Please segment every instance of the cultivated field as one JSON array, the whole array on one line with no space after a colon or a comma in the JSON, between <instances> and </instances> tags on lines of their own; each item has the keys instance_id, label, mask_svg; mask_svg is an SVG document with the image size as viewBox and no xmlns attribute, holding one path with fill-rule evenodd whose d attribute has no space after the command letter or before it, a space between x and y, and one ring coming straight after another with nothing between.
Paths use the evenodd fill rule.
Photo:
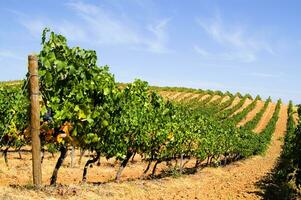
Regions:
<instances>
[{"instance_id":1,"label":"cultivated field","mask_svg":"<svg viewBox=\"0 0 301 200\"><path fill-rule=\"evenodd\" d=\"M0 161L0 199L162 199L296 199L300 196L301 176L301 125L300 120L301 106L297 107L291 101L287 104L279 100L273 102L271 98L263 99L259 96L253 97L249 94L244 94L199 89L149 86L147 82L139 79L127 84L117 83L108 66L97 66L97 56L95 51L68 46L66 38L45 28L42 35L42 48L39 54L29 56L29 71L25 80L0 83L0 146L3 157Z\"/></svg>"},{"instance_id":2,"label":"cultivated field","mask_svg":"<svg viewBox=\"0 0 301 200\"><path fill-rule=\"evenodd\" d=\"M179 171L167 167L165 163L160 165L158 170L156 176L144 175L142 174L148 163L142 161L140 157L136 156L129 164L122 175L120 183L114 183L114 176L118 168L117 161L114 159L107 160L102 157L99 164L92 165L88 173L88 182L81 185L82 171L84 165L89 158L90 153L86 153L80 164L78 162L80 154L76 149L75 158L75 163L73 167L70 166L71 162L70 156L68 156L58 175L58 181L59 185L55 187L43 187L42 190L37 191L32 188L31 165L31 154L29 146L22 148L21 154L22 159L17 152L8 152L8 158L9 162L7 167L4 160L0 160L0 174L1 184L0 195L1 199L117 199L231 199L261 199L264 191L258 186L258 182L268 176L271 171L275 166L280 155L281 147L286 129L287 113L287 106L283 105L281 108L275 131L268 149L265 154L234 162L226 166L206 166L204 162L202 167L195 169L194 164L195 160L191 159L185 166L184 171L182 176L179 175ZM198 95L194 93L170 91L160 91L159 93L166 99L170 99L177 102L182 101L189 101L193 99L203 100L210 97L210 95ZM43 183L47 185L59 153L52 154L46 153L43 164ZM275 103L270 103L254 131L259 134L265 127L271 118L275 108ZM259 100L255 107L238 125L242 125L251 120L259 111L263 106L264 102ZM248 100L235 114L240 112L250 104L252 100ZM225 109L229 109L239 102L239 98L235 98L231 105ZM217 98L216 95L211 101L219 99L227 99L227 96Z\"/></svg>"}]
</instances>

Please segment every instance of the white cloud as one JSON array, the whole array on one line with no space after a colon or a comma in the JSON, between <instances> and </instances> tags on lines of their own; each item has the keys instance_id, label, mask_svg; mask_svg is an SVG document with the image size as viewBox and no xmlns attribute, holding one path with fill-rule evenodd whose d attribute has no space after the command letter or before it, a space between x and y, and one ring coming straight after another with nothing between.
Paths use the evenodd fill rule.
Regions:
<instances>
[{"instance_id":1,"label":"white cloud","mask_svg":"<svg viewBox=\"0 0 301 200\"><path fill-rule=\"evenodd\" d=\"M166 45L168 41L168 36L166 30L168 24L171 19L172 18L161 19L156 25L149 25L147 28L148 30L154 34L154 38L151 40L146 40L145 42L149 48L150 51L158 52L162 52L162 53L171 51L166 47Z\"/></svg>"},{"instance_id":2,"label":"white cloud","mask_svg":"<svg viewBox=\"0 0 301 200\"><path fill-rule=\"evenodd\" d=\"M167 46L169 38L167 32L167 27L171 19L169 18L164 18L152 24L147 24L143 27L140 26L126 17L126 16L119 13L111 12L99 6L79 1L72 1L64 5L68 8L72 10L76 16L74 20L66 20L62 19L59 21L52 21L48 19L42 18L31 19L27 18L21 20L22 25L26 28L35 36L40 36L43 28L47 26L54 30L64 35L69 39L75 41L81 41L94 44L95 45L127 45L129 48L134 49L144 50L157 53L165 53L170 51Z\"/></svg>"},{"instance_id":3,"label":"white cloud","mask_svg":"<svg viewBox=\"0 0 301 200\"><path fill-rule=\"evenodd\" d=\"M105 44L138 44L140 39L136 32L131 29L126 23L121 21L100 7L99 7L81 2L73 2L66 5L74 11L85 23L81 24L81 29L86 33L86 39L91 39L94 43Z\"/></svg>"},{"instance_id":4,"label":"white cloud","mask_svg":"<svg viewBox=\"0 0 301 200\"><path fill-rule=\"evenodd\" d=\"M235 61L247 63L252 62L256 60L256 56L251 52L245 52L233 51L214 53L210 52L202 48L197 45L193 45L195 46L193 47L196 53L197 53L203 58L209 60L229 61Z\"/></svg>"},{"instance_id":5,"label":"white cloud","mask_svg":"<svg viewBox=\"0 0 301 200\"><path fill-rule=\"evenodd\" d=\"M211 38L219 45L227 50L223 52L216 53L215 55L209 54L212 57L221 59L226 60L236 60L246 62L252 62L257 60L259 52L265 52L271 54L275 54L273 48L263 39L258 37L257 34L248 32L243 26L226 25L223 21L219 14L214 17L209 19L198 18L196 21L198 25L202 28L207 35ZM204 54L194 47L194 48L200 55L205 56Z\"/></svg>"}]
</instances>

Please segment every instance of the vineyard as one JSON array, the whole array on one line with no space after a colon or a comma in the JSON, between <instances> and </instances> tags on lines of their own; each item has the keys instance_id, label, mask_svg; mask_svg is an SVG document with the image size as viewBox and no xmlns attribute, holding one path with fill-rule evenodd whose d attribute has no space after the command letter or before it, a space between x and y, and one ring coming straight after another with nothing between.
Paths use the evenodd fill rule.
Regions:
<instances>
[{"instance_id":1,"label":"vineyard","mask_svg":"<svg viewBox=\"0 0 301 200\"><path fill-rule=\"evenodd\" d=\"M31 143L29 83L32 74L28 73L25 80L9 82L0 84L0 144L3 158L0 162L0 199L42 199L50 197L54 199L188 199L258 199L263 198L284 199L295 198L300 195L301 175L300 147L301 127L299 120L301 109L291 102L287 105L280 100L273 102L271 98L263 99L259 96L244 95L237 93L185 88L149 86L147 82L138 79L128 84L117 83L108 66L98 67L96 51L82 49L78 47L69 48L65 37L45 29L42 36L42 48L38 55L41 117L40 122L42 177L43 187L36 189L31 182Z\"/></svg>"}]
</instances>

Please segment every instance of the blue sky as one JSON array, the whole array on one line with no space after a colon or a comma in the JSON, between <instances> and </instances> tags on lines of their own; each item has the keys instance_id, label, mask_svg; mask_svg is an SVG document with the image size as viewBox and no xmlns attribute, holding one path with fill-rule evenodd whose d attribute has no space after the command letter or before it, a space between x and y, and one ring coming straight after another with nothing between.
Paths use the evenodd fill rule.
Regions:
<instances>
[{"instance_id":1,"label":"blue sky","mask_svg":"<svg viewBox=\"0 0 301 200\"><path fill-rule=\"evenodd\" d=\"M300 1L246 0L230 0L226 1L198 0L127 0L71 1L48 0L44 1L32 0L23 1L17 0L0 0L0 80L14 80L23 78L27 69L27 55L32 52L40 52L41 31L46 26L57 32L66 36L70 45L96 50L99 58L99 65L109 65L112 73L114 73L117 81L122 82L131 82L137 77L147 81L152 85L171 86L180 86L236 92L258 94L265 98L270 95L274 99L281 98L285 101L291 99L296 103L301 103L300 77L301 67L301 26Z\"/></svg>"}]
</instances>

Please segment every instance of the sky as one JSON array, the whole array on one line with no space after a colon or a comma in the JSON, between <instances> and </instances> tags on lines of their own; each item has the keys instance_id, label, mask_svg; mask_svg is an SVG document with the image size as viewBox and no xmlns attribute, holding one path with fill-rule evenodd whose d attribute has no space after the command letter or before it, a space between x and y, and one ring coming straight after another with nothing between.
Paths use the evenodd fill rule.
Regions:
<instances>
[{"instance_id":1,"label":"sky","mask_svg":"<svg viewBox=\"0 0 301 200\"><path fill-rule=\"evenodd\" d=\"M36 0L0 0L0 81L24 79L27 69L27 55L33 52L38 53L41 48L41 32L46 27L67 37L69 46L79 46L83 48L96 50L100 67L107 64L118 82L131 82L137 78L148 81L150 85L187 87L235 92L248 93L254 96L258 94L265 98L272 96L274 100L280 98L286 102L291 99L296 103L301 103L300 77L301 71L301 1L295 0L222 0L218 1L210 0L82 0L46 0L42 1Z\"/></svg>"}]
</instances>

